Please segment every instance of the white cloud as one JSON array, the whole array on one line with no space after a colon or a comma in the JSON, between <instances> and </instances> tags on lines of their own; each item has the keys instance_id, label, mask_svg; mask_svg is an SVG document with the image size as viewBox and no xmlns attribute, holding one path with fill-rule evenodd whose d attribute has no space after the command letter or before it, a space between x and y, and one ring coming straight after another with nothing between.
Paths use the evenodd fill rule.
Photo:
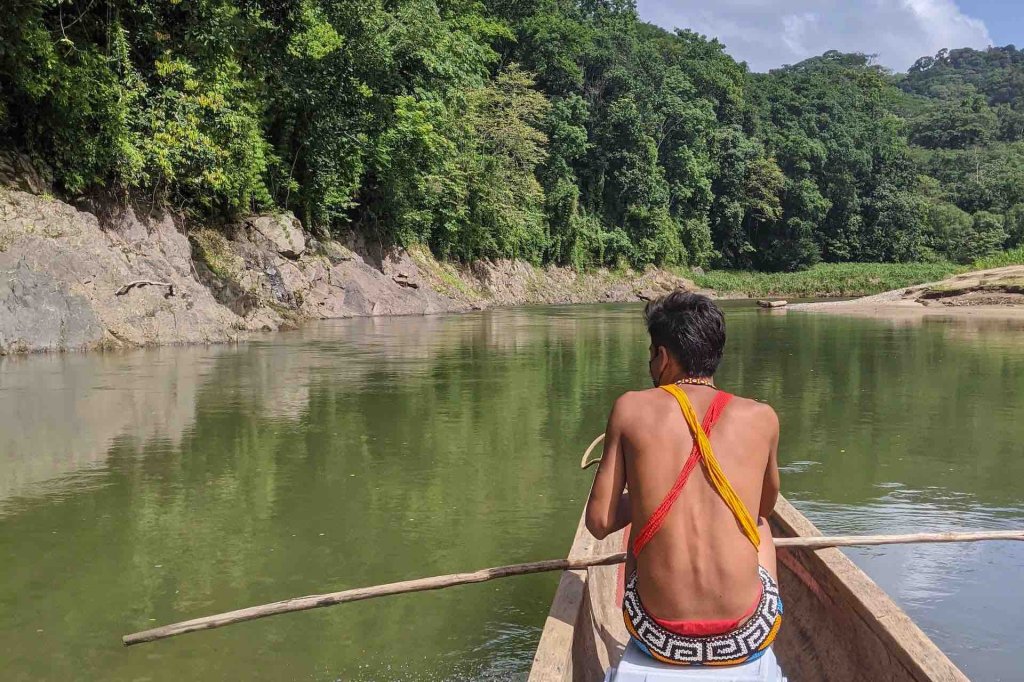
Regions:
<instances>
[{"instance_id":1,"label":"white cloud","mask_svg":"<svg viewBox=\"0 0 1024 682\"><path fill-rule=\"evenodd\" d=\"M783 30L782 38L783 42L792 53L799 54L807 53L808 49L805 45L805 40L809 31L818 20L818 15L809 12L797 15L787 15L782 18Z\"/></svg>"},{"instance_id":2,"label":"white cloud","mask_svg":"<svg viewBox=\"0 0 1024 682\"><path fill-rule=\"evenodd\" d=\"M639 14L645 20L669 28L687 28L720 40L732 56L749 64L752 70L761 71L796 62L832 49L878 55L880 64L903 71L920 57L933 54L942 48L972 47L985 48L993 42L983 21L965 14L953 0L717 0L711 4L703 0L639 0Z\"/></svg>"}]
</instances>

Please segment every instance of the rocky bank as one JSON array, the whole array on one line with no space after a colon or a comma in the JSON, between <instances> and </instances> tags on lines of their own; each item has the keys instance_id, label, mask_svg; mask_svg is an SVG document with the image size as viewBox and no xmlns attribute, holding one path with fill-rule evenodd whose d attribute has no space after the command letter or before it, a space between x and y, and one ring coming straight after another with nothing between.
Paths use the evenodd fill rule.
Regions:
<instances>
[{"instance_id":1,"label":"rocky bank","mask_svg":"<svg viewBox=\"0 0 1024 682\"><path fill-rule=\"evenodd\" d=\"M567 268L540 268L518 261L483 261L460 267L438 261L425 249L376 248L354 236L342 241L314 239L291 214L254 216L230 226L212 229L168 213L146 214L130 206L77 206L19 189L0 189L0 355L23 352L104 349L183 343L214 343L243 340L254 332L287 329L308 320L375 315L403 315L460 312L494 306L643 300L691 282L656 268L642 273L595 272L581 274Z\"/></svg>"},{"instance_id":2,"label":"rocky bank","mask_svg":"<svg viewBox=\"0 0 1024 682\"><path fill-rule=\"evenodd\" d=\"M963 273L944 280L895 290L879 294L846 301L806 303L789 306L793 310L883 318L904 319L965 317L1013 320L1024 319L1024 264L993 269Z\"/></svg>"}]
</instances>

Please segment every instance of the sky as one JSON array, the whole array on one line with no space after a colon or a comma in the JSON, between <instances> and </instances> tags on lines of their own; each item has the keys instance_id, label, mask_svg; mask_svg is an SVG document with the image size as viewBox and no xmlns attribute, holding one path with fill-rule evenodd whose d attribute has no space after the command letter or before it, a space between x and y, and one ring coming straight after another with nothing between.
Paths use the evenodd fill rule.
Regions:
<instances>
[{"instance_id":1,"label":"sky","mask_svg":"<svg viewBox=\"0 0 1024 682\"><path fill-rule=\"evenodd\" d=\"M1014 44L1024 49L1024 13L1022 0L712 0L637 0L641 18L669 29L687 28L720 40L734 58L747 62L753 71L763 71L820 54L831 49L877 55L877 62L894 70L904 71L921 56L932 55L944 47L971 47L983 49L991 45Z\"/></svg>"}]
</instances>

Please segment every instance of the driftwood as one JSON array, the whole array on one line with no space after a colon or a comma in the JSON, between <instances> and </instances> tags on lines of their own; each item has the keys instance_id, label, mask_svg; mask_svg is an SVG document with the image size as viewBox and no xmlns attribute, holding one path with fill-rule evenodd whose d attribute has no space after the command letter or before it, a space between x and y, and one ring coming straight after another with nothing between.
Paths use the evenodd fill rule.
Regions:
<instances>
[{"instance_id":1,"label":"driftwood","mask_svg":"<svg viewBox=\"0 0 1024 682\"><path fill-rule=\"evenodd\" d=\"M125 646L158 640L195 631L212 629L232 624L284 613L301 611L392 595L440 589L460 585L478 583L506 577L555 571L572 570L623 563L626 555L621 552L580 559L557 559L482 569L474 572L445 575L316 595L304 596L176 623L124 636L122 640ZM783 548L819 549L831 547L921 543L968 542L991 540L1011 540L1024 541L1024 531L987 531L968 533L923 533L903 535L889 535L779 538L775 540L776 547Z\"/></svg>"},{"instance_id":2,"label":"driftwood","mask_svg":"<svg viewBox=\"0 0 1024 682\"><path fill-rule=\"evenodd\" d=\"M757 303L761 308L771 309L784 307L788 305L788 301L784 300L758 300Z\"/></svg>"},{"instance_id":3,"label":"driftwood","mask_svg":"<svg viewBox=\"0 0 1024 682\"><path fill-rule=\"evenodd\" d=\"M127 283L115 292L115 296L122 296L126 294L132 289L137 287L140 288L147 286L158 286L165 287L169 290L165 294L165 298L173 297L175 293L174 285L171 283L146 280L138 280Z\"/></svg>"},{"instance_id":4,"label":"driftwood","mask_svg":"<svg viewBox=\"0 0 1024 682\"><path fill-rule=\"evenodd\" d=\"M398 273L392 278L395 283L402 287L407 288L418 289L420 285L416 282L410 280L409 276L405 273Z\"/></svg>"}]
</instances>

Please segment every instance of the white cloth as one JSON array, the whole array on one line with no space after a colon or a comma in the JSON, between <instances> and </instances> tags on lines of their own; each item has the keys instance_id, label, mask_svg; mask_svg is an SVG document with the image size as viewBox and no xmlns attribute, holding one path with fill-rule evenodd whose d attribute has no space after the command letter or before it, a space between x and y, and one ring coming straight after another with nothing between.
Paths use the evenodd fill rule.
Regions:
<instances>
[{"instance_id":1,"label":"white cloth","mask_svg":"<svg viewBox=\"0 0 1024 682\"><path fill-rule=\"evenodd\" d=\"M697 667L677 666L661 663L643 653L631 640L618 666L609 670L605 678L606 682L786 682L773 651L770 647L764 655L755 661L738 666L722 667Z\"/></svg>"}]
</instances>

